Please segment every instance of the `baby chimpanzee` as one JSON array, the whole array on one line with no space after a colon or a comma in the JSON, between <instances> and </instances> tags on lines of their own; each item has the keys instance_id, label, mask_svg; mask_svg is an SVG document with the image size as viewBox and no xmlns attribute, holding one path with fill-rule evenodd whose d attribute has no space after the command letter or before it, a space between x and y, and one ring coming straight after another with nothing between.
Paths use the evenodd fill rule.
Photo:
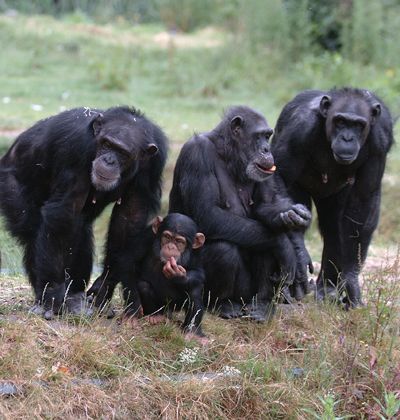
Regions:
<instances>
[{"instance_id":1,"label":"baby chimpanzee","mask_svg":"<svg viewBox=\"0 0 400 420\"><path fill-rule=\"evenodd\" d=\"M199 233L196 224L192 219L184 215L172 212L163 219L158 216L153 223L152 230L155 235L151 249L143 264L138 281L138 288L143 308L144 315L150 315L150 323L156 323L164 313L170 315L173 311L185 308L186 312L182 328L185 334L193 334L199 338L204 337L201 328L201 322L203 314L203 288L205 276L201 261L200 251L205 241L204 233Z\"/></svg>"}]
</instances>

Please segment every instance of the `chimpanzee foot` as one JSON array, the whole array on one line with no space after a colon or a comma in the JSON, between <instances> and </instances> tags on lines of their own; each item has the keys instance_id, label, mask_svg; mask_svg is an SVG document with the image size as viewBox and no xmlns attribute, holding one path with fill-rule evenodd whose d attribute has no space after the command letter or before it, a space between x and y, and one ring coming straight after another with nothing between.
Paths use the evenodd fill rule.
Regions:
<instances>
[{"instance_id":1,"label":"chimpanzee foot","mask_svg":"<svg viewBox=\"0 0 400 420\"><path fill-rule=\"evenodd\" d=\"M273 317L275 313L275 304L271 302L266 302L268 303L257 303L250 306L249 309L248 313L245 317L253 321L260 322L264 322L272 320Z\"/></svg>"},{"instance_id":2,"label":"chimpanzee foot","mask_svg":"<svg viewBox=\"0 0 400 420\"><path fill-rule=\"evenodd\" d=\"M94 312L93 308L89 305L86 299L86 296L84 292L77 293L68 295L65 301L64 311L69 314L81 316L92 316Z\"/></svg>"},{"instance_id":3,"label":"chimpanzee foot","mask_svg":"<svg viewBox=\"0 0 400 420\"><path fill-rule=\"evenodd\" d=\"M365 305L362 301L361 299L356 299L350 300L347 295L342 300L342 304L344 304L344 309L347 311L353 309L364 307Z\"/></svg>"},{"instance_id":4,"label":"chimpanzee foot","mask_svg":"<svg viewBox=\"0 0 400 420\"><path fill-rule=\"evenodd\" d=\"M55 315L54 311L52 310L54 309L49 309L44 312L43 316L46 320L50 320L54 319Z\"/></svg>"},{"instance_id":5,"label":"chimpanzee foot","mask_svg":"<svg viewBox=\"0 0 400 420\"><path fill-rule=\"evenodd\" d=\"M279 299L279 303L286 304L290 304L294 303L295 299L292 297L291 292L289 288L290 287L286 285L281 289Z\"/></svg>"},{"instance_id":6,"label":"chimpanzee foot","mask_svg":"<svg viewBox=\"0 0 400 420\"><path fill-rule=\"evenodd\" d=\"M43 306L38 302L34 302L36 303L29 309L29 313L39 316L43 316L45 312L45 310Z\"/></svg>"},{"instance_id":7,"label":"chimpanzee foot","mask_svg":"<svg viewBox=\"0 0 400 420\"><path fill-rule=\"evenodd\" d=\"M329 284L330 285L321 285L317 283L315 291L315 299L320 302L321 301L326 300L332 302L340 303L341 302L340 298L340 294L338 288L333 285Z\"/></svg>"},{"instance_id":8,"label":"chimpanzee foot","mask_svg":"<svg viewBox=\"0 0 400 420\"><path fill-rule=\"evenodd\" d=\"M29 313L31 313L35 315L40 316L46 319L47 320L52 320L56 316L56 312L54 308L46 309L46 306L41 304L37 301L31 309L30 307Z\"/></svg>"},{"instance_id":9,"label":"chimpanzee foot","mask_svg":"<svg viewBox=\"0 0 400 420\"><path fill-rule=\"evenodd\" d=\"M231 301L227 301L222 303L220 307L218 309L219 315L221 318L228 319L236 318L240 317L244 315L243 306L243 305L237 302Z\"/></svg>"}]
</instances>

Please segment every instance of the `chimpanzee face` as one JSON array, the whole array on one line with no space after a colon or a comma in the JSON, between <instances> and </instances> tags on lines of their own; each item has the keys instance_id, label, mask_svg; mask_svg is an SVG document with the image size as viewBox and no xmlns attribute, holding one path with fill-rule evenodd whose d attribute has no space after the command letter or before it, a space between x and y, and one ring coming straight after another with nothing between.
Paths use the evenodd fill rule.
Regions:
<instances>
[{"instance_id":1,"label":"chimpanzee face","mask_svg":"<svg viewBox=\"0 0 400 420\"><path fill-rule=\"evenodd\" d=\"M156 239L154 243L153 251L160 259L161 263L166 263L171 257L175 258L177 263L185 267L189 261L193 250L197 249L203 246L205 239L205 235L197 231L197 227L193 220L183 214L171 213L164 220L158 216L154 221L152 227L153 231L156 235Z\"/></svg>"},{"instance_id":2,"label":"chimpanzee face","mask_svg":"<svg viewBox=\"0 0 400 420\"><path fill-rule=\"evenodd\" d=\"M133 176L137 170L140 160L153 155L158 151L157 145L146 142L146 137L139 122L127 120L119 121L112 120L108 122L100 116L93 121L93 130L97 146L95 159L92 164L91 180L94 187L100 191L109 191L114 189L119 185L124 174L128 172Z\"/></svg>"},{"instance_id":3,"label":"chimpanzee face","mask_svg":"<svg viewBox=\"0 0 400 420\"><path fill-rule=\"evenodd\" d=\"M361 98L343 98L339 101L333 102L330 97L325 96L321 99L320 106L320 112L326 119L326 132L327 138L330 143L333 155L336 162L342 165L347 165L352 163L357 159L360 149L364 145L369 133L371 127L379 116L381 112L381 105L378 103L371 105Z\"/></svg>"},{"instance_id":4,"label":"chimpanzee face","mask_svg":"<svg viewBox=\"0 0 400 420\"><path fill-rule=\"evenodd\" d=\"M270 150L269 140L273 131L268 125L267 121L259 114L253 113L253 115L243 116L238 115L231 120L231 128L233 140L237 142L242 153L242 159L245 160L246 172L247 177L252 180L257 182L261 182L265 180L275 172L276 168L274 164L274 160Z\"/></svg>"}]
</instances>

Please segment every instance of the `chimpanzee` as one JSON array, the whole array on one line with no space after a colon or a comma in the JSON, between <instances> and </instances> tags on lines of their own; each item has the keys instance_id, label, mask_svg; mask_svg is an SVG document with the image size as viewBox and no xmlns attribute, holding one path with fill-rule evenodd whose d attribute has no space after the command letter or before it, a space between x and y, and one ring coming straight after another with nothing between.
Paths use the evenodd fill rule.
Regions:
<instances>
[{"instance_id":1,"label":"chimpanzee","mask_svg":"<svg viewBox=\"0 0 400 420\"><path fill-rule=\"evenodd\" d=\"M203 315L203 290L205 278L200 252L205 240L204 234L199 232L197 227L193 220L183 214L171 213L163 219L157 216L152 225L152 236L148 254L145 259L138 275L138 288L143 308L144 315L151 315L151 323L159 316L165 313L171 314L172 310L179 310L185 307L186 313L182 328L185 333L194 334L200 337L204 336L201 329L201 322Z\"/></svg>"},{"instance_id":2,"label":"chimpanzee","mask_svg":"<svg viewBox=\"0 0 400 420\"><path fill-rule=\"evenodd\" d=\"M219 309L220 316L227 318L245 316L261 322L273 314L274 280L291 285L299 268L304 271L309 263L309 256L306 250L291 241L289 235L291 229L303 229L310 224L311 213L302 205L293 204L277 186L272 176L276 168L268 141L273 131L261 114L245 106L237 106L229 109L215 129L209 132L194 136L182 148L175 167L173 185L170 195L170 211L183 213L192 218L208 238L203 253L206 276L205 293L208 307Z\"/></svg>"},{"instance_id":3,"label":"chimpanzee","mask_svg":"<svg viewBox=\"0 0 400 420\"><path fill-rule=\"evenodd\" d=\"M365 260L370 240L378 222L381 193L381 181L385 166L386 156L393 142L392 119L388 110L381 100L367 90L351 88L332 89L328 92L312 90L302 92L284 107L278 120L273 142L272 150L277 162L278 173L283 179L292 198L310 208L312 199L315 204L319 219L319 226L324 242L321 267L317 282L316 298L321 299L327 296L339 299L345 291L347 296L343 300L347 308L362 305L362 300L358 277L361 267Z\"/></svg>"},{"instance_id":4,"label":"chimpanzee","mask_svg":"<svg viewBox=\"0 0 400 420\"><path fill-rule=\"evenodd\" d=\"M34 312L50 319L65 306L69 312L80 313L84 311L84 290L91 274L93 249L92 240L92 222L109 203L115 202L109 227L103 277L107 278L107 290L102 294L101 299L110 295L117 280L129 285L137 239L151 216L158 210L161 192L160 180L166 157L166 137L160 129L137 110L127 107L115 107L104 111L85 108L72 109L38 122L19 136L0 162L0 207L5 217L8 228L24 247L24 262L35 296Z\"/></svg>"}]
</instances>

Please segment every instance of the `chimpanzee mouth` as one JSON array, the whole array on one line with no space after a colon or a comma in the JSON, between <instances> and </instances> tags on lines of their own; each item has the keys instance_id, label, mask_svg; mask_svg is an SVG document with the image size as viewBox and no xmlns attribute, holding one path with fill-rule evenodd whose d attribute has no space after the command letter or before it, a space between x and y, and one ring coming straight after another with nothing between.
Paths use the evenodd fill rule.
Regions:
<instances>
[{"instance_id":1,"label":"chimpanzee mouth","mask_svg":"<svg viewBox=\"0 0 400 420\"><path fill-rule=\"evenodd\" d=\"M118 185L120 177L110 176L105 175L98 172L93 171L91 175L91 177L92 185L97 189L95 190L104 191L108 191L113 189Z\"/></svg>"},{"instance_id":2,"label":"chimpanzee mouth","mask_svg":"<svg viewBox=\"0 0 400 420\"><path fill-rule=\"evenodd\" d=\"M258 163L256 163L256 167L262 172L268 174L272 174L276 171L276 167L277 166L273 165L269 167L264 166Z\"/></svg>"},{"instance_id":3,"label":"chimpanzee mouth","mask_svg":"<svg viewBox=\"0 0 400 420\"><path fill-rule=\"evenodd\" d=\"M110 182L114 182L118 180L119 178L120 177L110 176L106 176L102 174L98 173L96 173L96 175L101 181Z\"/></svg>"},{"instance_id":4,"label":"chimpanzee mouth","mask_svg":"<svg viewBox=\"0 0 400 420\"><path fill-rule=\"evenodd\" d=\"M344 165L348 165L352 163L356 160L357 156L349 155L351 156L340 156L335 153L333 153L335 159L337 163Z\"/></svg>"}]
</instances>

